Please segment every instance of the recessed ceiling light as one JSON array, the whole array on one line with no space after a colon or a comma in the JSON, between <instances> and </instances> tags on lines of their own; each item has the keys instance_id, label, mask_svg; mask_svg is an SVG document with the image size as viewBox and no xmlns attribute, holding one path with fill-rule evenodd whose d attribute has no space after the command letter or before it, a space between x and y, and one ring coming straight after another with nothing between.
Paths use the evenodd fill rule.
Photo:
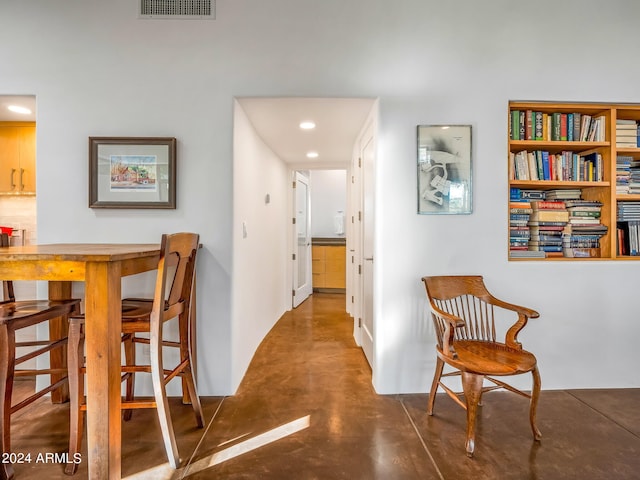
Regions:
<instances>
[{"instance_id":1,"label":"recessed ceiling light","mask_svg":"<svg viewBox=\"0 0 640 480\"><path fill-rule=\"evenodd\" d=\"M442 129L448 129L451 127L447 126L442 126Z\"/></svg>"},{"instance_id":2,"label":"recessed ceiling light","mask_svg":"<svg viewBox=\"0 0 640 480\"><path fill-rule=\"evenodd\" d=\"M307 158L317 158L319 156L318 152L312 151L311 151L306 154Z\"/></svg>"},{"instance_id":3,"label":"recessed ceiling light","mask_svg":"<svg viewBox=\"0 0 640 480\"><path fill-rule=\"evenodd\" d=\"M33 112L29 109L24 107L13 105L11 105L7 107L10 111L17 113L24 114L30 114Z\"/></svg>"},{"instance_id":4,"label":"recessed ceiling light","mask_svg":"<svg viewBox=\"0 0 640 480\"><path fill-rule=\"evenodd\" d=\"M310 121L304 121L299 124L300 129L307 130L313 129L317 126L316 125L314 122Z\"/></svg>"}]
</instances>

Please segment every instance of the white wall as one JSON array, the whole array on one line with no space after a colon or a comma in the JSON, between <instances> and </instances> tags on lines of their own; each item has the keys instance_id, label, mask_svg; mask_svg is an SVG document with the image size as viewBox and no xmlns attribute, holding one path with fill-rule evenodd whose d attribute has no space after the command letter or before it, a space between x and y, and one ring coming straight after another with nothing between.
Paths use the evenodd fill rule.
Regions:
<instances>
[{"instance_id":1,"label":"white wall","mask_svg":"<svg viewBox=\"0 0 640 480\"><path fill-rule=\"evenodd\" d=\"M377 358L374 385L381 393L426 391L432 374L434 339L424 315L425 301L420 276L441 273L482 273L496 295L538 309L542 315L523 332L522 341L538 355L544 388L640 386L634 367L640 360L636 343L640 330L634 300L640 263L632 262L507 262L507 105L508 99L640 102L639 65L630 56L639 40L640 3L630 0L541 0L537 2L404 0L393 4L380 0L272 0L217 1L217 21L138 21L135 2L68 0L63 4L42 0L15 2L0 0L0 94L37 94L38 110L38 240L42 242L87 241L157 241L162 231L198 230L204 245L198 265L199 373L202 394L233 393L257 339L243 344L242 336L256 323L259 334L267 328L256 318L246 318L241 326L232 325L231 303L232 243L238 225L233 225L233 98L244 96L358 96L379 98L376 285L379 309L376 313ZM92 210L87 207L87 137L96 136L175 136L178 140L178 208L174 211ZM468 216L417 216L416 211L416 124L467 123L473 126L473 214ZM256 277L268 278L270 271L256 271Z\"/></svg>"},{"instance_id":2,"label":"white wall","mask_svg":"<svg viewBox=\"0 0 640 480\"><path fill-rule=\"evenodd\" d=\"M346 217L346 192L347 182L346 170L310 170L310 177L311 203L311 233L312 237L332 237L345 236L336 234L335 222L334 218L340 210ZM342 229L346 232L346 224Z\"/></svg>"},{"instance_id":3,"label":"white wall","mask_svg":"<svg viewBox=\"0 0 640 480\"><path fill-rule=\"evenodd\" d=\"M232 384L238 386L256 349L266 334L291 304L291 276L286 267L291 265L288 236L292 209L292 191L288 167L264 144L251 125L240 103L235 102L234 113L234 190L233 194L234 206L232 300ZM270 200L266 204L267 194Z\"/></svg>"}]
</instances>

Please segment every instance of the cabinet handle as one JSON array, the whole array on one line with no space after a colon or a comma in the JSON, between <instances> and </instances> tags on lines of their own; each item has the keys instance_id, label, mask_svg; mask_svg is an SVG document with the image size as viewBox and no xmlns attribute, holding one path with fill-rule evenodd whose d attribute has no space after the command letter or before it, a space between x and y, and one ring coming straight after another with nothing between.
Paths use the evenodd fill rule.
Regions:
<instances>
[{"instance_id":1,"label":"cabinet handle","mask_svg":"<svg viewBox=\"0 0 640 480\"><path fill-rule=\"evenodd\" d=\"M365 261L369 261L373 262L373 257L365 257L364 259Z\"/></svg>"},{"instance_id":2,"label":"cabinet handle","mask_svg":"<svg viewBox=\"0 0 640 480\"><path fill-rule=\"evenodd\" d=\"M11 171L11 187L13 190L16 186L15 181L14 181L16 169L12 168Z\"/></svg>"},{"instance_id":3,"label":"cabinet handle","mask_svg":"<svg viewBox=\"0 0 640 480\"><path fill-rule=\"evenodd\" d=\"M20 190L23 191L24 189L23 177L24 173L24 169L21 168L20 171Z\"/></svg>"}]
</instances>

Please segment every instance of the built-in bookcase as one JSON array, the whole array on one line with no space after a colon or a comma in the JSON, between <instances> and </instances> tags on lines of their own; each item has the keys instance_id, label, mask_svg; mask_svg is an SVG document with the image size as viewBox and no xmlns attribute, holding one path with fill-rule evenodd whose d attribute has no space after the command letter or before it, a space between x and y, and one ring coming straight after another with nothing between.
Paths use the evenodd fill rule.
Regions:
<instances>
[{"instance_id":1,"label":"built-in bookcase","mask_svg":"<svg viewBox=\"0 0 640 480\"><path fill-rule=\"evenodd\" d=\"M508 255L510 260L579 261L610 259L640 259L640 150L638 142L638 130L640 123L640 104L556 103L509 101L508 119L509 227ZM542 245L547 235L540 235L541 224L526 219L532 202L542 201L551 190L552 205L564 196L579 195L579 200L593 210L599 209L598 214L573 212L569 215L597 215L601 228L592 227L600 234L589 235L580 231L581 225L568 223L562 234L564 241L562 250L552 246ZM536 240L530 238L531 227L535 227ZM572 216L570 221L581 222ZM576 209L574 200L570 210ZM536 209L544 205L537 202Z\"/></svg>"}]
</instances>

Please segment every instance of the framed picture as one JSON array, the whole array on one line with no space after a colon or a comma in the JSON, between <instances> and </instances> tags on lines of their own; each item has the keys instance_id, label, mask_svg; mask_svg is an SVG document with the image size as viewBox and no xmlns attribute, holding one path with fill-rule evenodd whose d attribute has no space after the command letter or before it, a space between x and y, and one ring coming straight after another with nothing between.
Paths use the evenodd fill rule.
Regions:
<instances>
[{"instance_id":1,"label":"framed picture","mask_svg":"<svg viewBox=\"0 0 640 480\"><path fill-rule=\"evenodd\" d=\"M176 139L172 137L89 137L89 208L117 208L140 209L146 208L169 209L176 209Z\"/></svg>"},{"instance_id":2,"label":"framed picture","mask_svg":"<svg viewBox=\"0 0 640 480\"><path fill-rule=\"evenodd\" d=\"M472 210L471 125L418 125L417 130L417 170L418 214L470 214Z\"/></svg>"}]
</instances>

